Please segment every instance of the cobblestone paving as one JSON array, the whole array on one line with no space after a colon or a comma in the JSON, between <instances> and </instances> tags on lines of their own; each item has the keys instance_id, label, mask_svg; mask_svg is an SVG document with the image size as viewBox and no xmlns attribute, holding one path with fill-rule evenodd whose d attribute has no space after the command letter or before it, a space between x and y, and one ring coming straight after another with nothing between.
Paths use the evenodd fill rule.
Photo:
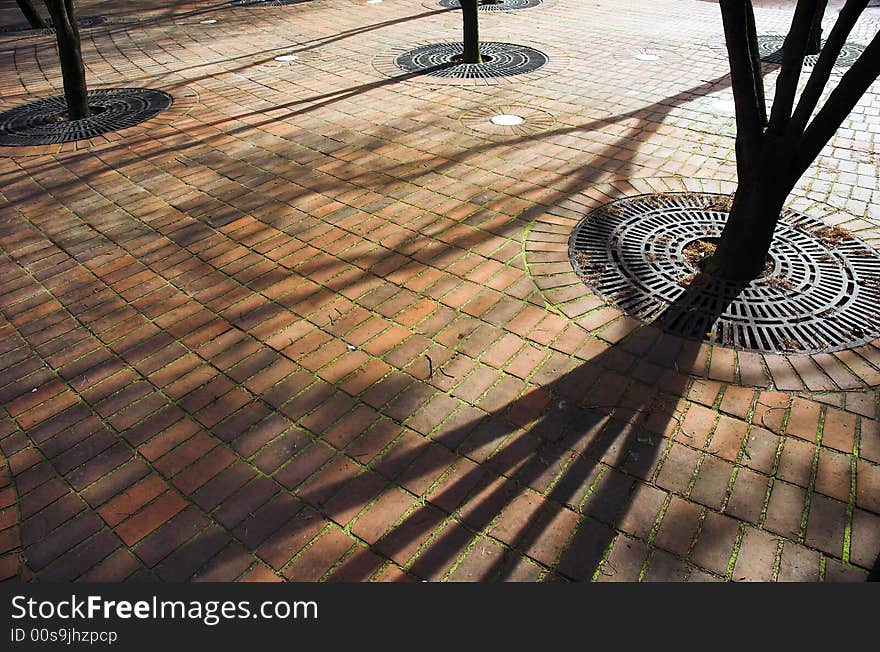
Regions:
<instances>
[{"instance_id":1,"label":"cobblestone paving","mask_svg":"<svg viewBox=\"0 0 880 652\"><path fill-rule=\"evenodd\" d=\"M864 581L880 550L880 427L877 420L880 341L827 355L761 355L676 339L628 318L590 293L568 264L566 240L574 225L594 206L628 194L676 190L730 192L735 175L727 62L714 46L722 34L717 5L693 0L559 1L525 11L481 14L482 38L527 45L550 56L546 68L513 79L454 82L387 70L388 57L419 45L460 39L460 14L417 2L322 0L277 7L156 1L121 10L116 2L81 1L81 15L106 15L107 23L83 30L84 56L92 88L147 87L170 93L175 105L149 122L84 142L0 150L0 450L0 576L25 580L636 581ZM880 88L876 84L797 187L790 205L880 244ZM60 92L60 76L51 34L0 33L0 111ZM786 9L758 9L759 31L785 32ZM877 31L879 13L873 10L851 36L863 45ZM520 127L491 124L494 107L528 118ZM0 25L21 21L13 7L0 13Z\"/></svg>"}]
</instances>

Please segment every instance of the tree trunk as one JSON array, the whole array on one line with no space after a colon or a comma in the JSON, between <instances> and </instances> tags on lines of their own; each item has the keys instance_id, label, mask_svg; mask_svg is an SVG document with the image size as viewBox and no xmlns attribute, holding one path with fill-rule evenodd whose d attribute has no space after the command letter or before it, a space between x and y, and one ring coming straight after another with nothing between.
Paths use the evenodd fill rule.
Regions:
<instances>
[{"instance_id":1,"label":"tree trunk","mask_svg":"<svg viewBox=\"0 0 880 652\"><path fill-rule=\"evenodd\" d=\"M822 46L822 22L827 6L828 0L818 0L817 4L814 11L805 50L805 55L818 55ZM788 38L783 44L783 52L788 42Z\"/></svg>"},{"instance_id":2,"label":"tree trunk","mask_svg":"<svg viewBox=\"0 0 880 652\"><path fill-rule=\"evenodd\" d=\"M828 0L799 0L784 47L783 65L778 78L770 119L766 120L760 64L755 58L756 38L751 0L719 0L731 68L731 85L736 106L736 156L738 185L732 208L715 252L703 262L703 269L710 274L741 281L753 279L761 274L784 203L796 184L880 73L880 34L875 35L865 51L843 76L818 112L814 111L847 37L867 4L867 0L846 0L823 48L821 42L821 24ZM794 102L805 51L818 44L820 54L796 107Z\"/></svg>"},{"instance_id":3,"label":"tree trunk","mask_svg":"<svg viewBox=\"0 0 880 652\"><path fill-rule=\"evenodd\" d=\"M64 91L69 120L76 120L90 117L91 113L88 103L88 96L81 50L80 36L77 25L74 0L44 0L50 14L55 32L62 72Z\"/></svg>"},{"instance_id":4,"label":"tree trunk","mask_svg":"<svg viewBox=\"0 0 880 652\"><path fill-rule=\"evenodd\" d=\"M460 0L463 20L463 48L462 63L469 63L478 64L483 62L480 52L479 35L478 10L478 0Z\"/></svg>"},{"instance_id":5,"label":"tree trunk","mask_svg":"<svg viewBox=\"0 0 880 652\"><path fill-rule=\"evenodd\" d=\"M29 0L16 0L18 6L30 25L34 29L42 29L47 27L46 23L36 10L31 1Z\"/></svg>"},{"instance_id":6,"label":"tree trunk","mask_svg":"<svg viewBox=\"0 0 880 652\"><path fill-rule=\"evenodd\" d=\"M704 261L703 268L707 273L729 279L746 281L756 278L763 271L772 240L774 231L788 193L771 183L757 176L739 182L730 213L715 253Z\"/></svg>"}]
</instances>

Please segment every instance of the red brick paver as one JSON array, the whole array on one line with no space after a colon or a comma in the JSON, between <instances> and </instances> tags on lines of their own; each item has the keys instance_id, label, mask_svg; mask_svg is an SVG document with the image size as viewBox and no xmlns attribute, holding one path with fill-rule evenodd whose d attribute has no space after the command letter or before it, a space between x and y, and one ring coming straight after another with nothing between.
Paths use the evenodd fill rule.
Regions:
<instances>
[{"instance_id":1,"label":"red brick paver","mask_svg":"<svg viewBox=\"0 0 880 652\"><path fill-rule=\"evenodd\" d=\"M769 355L686 342L631 319L595 295L574 275L566 255L570 230L592 207L629 193L734 190L733 118L712 104L728 91L727 62L710 44L721 39L720 17L711 2L557 3L524 12L481 16L483 37L533 45L551 55L546 70L491 84L389 76L383 62L389 52L459 35L458 14L404 3L367 4L338 0L281 7L241 7L153 1L130 8L101 0L81 0L81 14L106 14L109 23L82 31L86 67L92 87L143 86L168 91L176 102L165 114L136 127L78 144L0 149L0 579L86 581L492 581L841 581L863 579L880 551L880 429L876 417L880 342L813 356ZM795 190L791 203L849 228L874 246L879 240L876 85ZM0 74L0 109L61 92L51 35L0 35L15 58ZM547 122L528 135L467 119L486 107L546 113ZM784 30L787 12L759 8L762 28ZM869 15L853 33L861 39L878 24ZM659 64L634 57L645 49L661 56ZM1 10L0 19L19 22L15 9Z\"/></svg>"}]
</instances>

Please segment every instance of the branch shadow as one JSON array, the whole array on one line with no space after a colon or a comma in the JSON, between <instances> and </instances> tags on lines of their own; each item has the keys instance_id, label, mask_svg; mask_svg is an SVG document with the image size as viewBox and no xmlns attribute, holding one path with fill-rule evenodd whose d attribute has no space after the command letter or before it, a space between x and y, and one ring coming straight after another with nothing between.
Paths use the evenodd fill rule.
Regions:
<instances>
[{"instance_id":1,"label":"branch shadow","mask_svg":"<svg viewBox=\"0 0 880 652\"><path fill-rule=\"evenodd\" d=\"M341 41L384 28L457 10L438 7L437 9L347 30L331 36L319 37L292 44L286 49L295 54L315 50ZM220 62L212 62L193 65L183 69L170 71L159 75L146 75L142 77L132 77L125 79L128 83L143 79L158 79L179 76L188 71L203 67L244 60L249 63L223 71L219 74L229 74L243 71L254 66L269 63L277 53L278 48L270 48L235 57L229 57ZM98 34L110 34L120 31L126 31L132 27L140 28L160 24L167 20L177 20L199 17L230 8L228 1L214 6L204 7L181 13L171 13L145 19L132 24L117 24L113 23L101 25L91 28ZM169 86L170 91L183 84L189 84L218 76L217 72L194 77L188 77L181 84ZM38 51L41 47L54 52L56 47L52 39L43 44L35 46ZM17 44L15 39L10 39L10 48L0 48L0 53L15 51ZM254 61L254 57L270 54L267 58Z\"/></svg>"},{"instance_id":2,"label":"branch shadow","mask_svg":"<svg viewBox=\"0 0 880 652\"><path fill-rule=\"evenodd\" d=\"M674 406L690 379L681 375L668 377L660 390L654 383L656 370L642 368L642 377L628 375L649 363L658 368L673 366L675 361L692 359L696 350L650 326L643 326L621 343L556 379L528 391L524 395L491 410L487 416L442 433L433 441L478 463L476 469L465 474L434 499L445 510L459 512L470 530L479 534L499 524L523 489L545 481L550 469L561 468L561 476L548 495L555 504L566 505L584 515L572 540L545 562L567 578L592 579L616 534L614 529L630 511L635 483L652 477L662 452L675 440L687 445L687 434L670 424L677 423ZM528 144L555 135L590 130L632 118L639 121L605 149L589 156L605 157L640 132L656 130L657 107L663 115L697 93L716 89L726 76L637 111L537 135L484 145L457 157L427 157L432 172L495 148ZM535 551L553 530L557 507L546 504L536 513L505 527L502 538L515 549ZM460 548L460 532L451 532L433 538L424 554L417 561L413 572L428 577L447 567ZM413 515L375 545L380 554L392 558L432 531L426 522ZM551 199L560 202L596 182L597 168L586 168ZM484 578L512 579L516 572L514 557L502 557L483 570ZM696 289L688 289L663 317L670 320L696 298ZM532 219L540 207L525 213L515 228ZM254 317L248 313L229 320L234 326ZM626 163L615 172L622 177L631 169ZM416 171L401 179L417 179L423 172ZM341 91L356 94L362 87ZM209 260L200 260L204 266L213 269ZM723 312L724 301L716 309Z\"/></svg>"},{"instance_id":3,"label":"branch shadow","mask_svg":"<svg viewBox=\"0 0 880 652\"><path fill-rule=\"evenodd\" d=\"M488 483L485 496L476 494L472 500L474 508L464 521L477 532L488 526L510 502L510 492L545 475L548 457L555 464L569 462L564 450L580 450L579 461L566 467L565 479L552 496L555 500L572 502L575 482L600 469L604 478L618 478L610 470L620 454L630 455L640 443L631 420L650 418L652 411L662 415L662 410L651 410L654 393L643 383L630 383L625 376L620 353L611 352L546 386L532 391L485 418L442 437L439 444L479 459L475 452L506 440L504 450L483 460L489 466L475 470L462 482L456 482L453 494L470 489L470 483L486 481L491 473L501 473L498 487ZM376 549L391 558L425 534L425 523L413 517L399 527ZM600 514L621 512L626 506L620 499L619 480L605 479L591 495L590 510ZM610 154L635 133L654 129L659 123L638 119L640 111L588 124L587 129L635 117L639 120L604 150L590 156ZM447 548L451 536L440 535L431 542L432 549L447 550L426 555L415 571L429 575L447 562L453 551ZM559 202L595 182L596 168L587 168L552 199ZM519 543L539 536L543 526L537 517L519 525L509 538ZM531 426L529 416L548 395L558 395L557 409L545 412ZM584 573L583 554L576 553L577 563L567 560L563 573L569 577L578 577ZM593 404L578 402L586 386L598 383ZM604 524L597 542L593 528L589 528L596 549L604 549L599 543L613 535ZM244 327L255 316L249 313L227 318L232 325ZM609 389L626 390L631 384L629 403L621 403L619 392L609 393ZM512 569L499 567L490 571L498 578L511 577ZM640 458L643 464L658 453L656 444ZM528 211L513 228L519 228L534 217L534 211ZM672 385L670 396L683 388L688 380L683 378ZM632 479L640 469L634 456L628 467ZM180 247L186 247L188 234L178 233L175 239ZM486 144L483 150L512 145L507 142ZM535 136L515 140L516 144L536 141ZM655 351L667 351L673 344L652 347ZM579 409L558 407L566 401ZM200 263L212 269L210 261L202 259ZM585 127L557 130L568 133ZM443 160L437 160L434 169L444 166ZM471 150L466 156L476 156L480 150ZM653 331L644 329L646 340ZM626 174L625 164L617 173ZM639 337L632 337L631 342L640 342ZM658 103L663 111L669 107ZM445 496L442 503L450 504ZM681 95L681 101L690 96Z\"/></svg>"},{"instance_id":4,"label":"branch shadow","mask_svg":"<svg viewBox=\"0 0 880 652\"><path fill-rule=\"evenodd\" d=\"M440 578L462 552L463 541L487 536L509 546L511 551L499 555L489 564L481 563L473 580L512 580L517 578L519 555L529 555L566 579L589 580L608 573L600 568L621 528L633 534L641 524L625 524L639 484L653 482L662 454L675 443L700 449L682 429L676 405L685 392L690 378L681 374L664 373L660 387L660 370L693 361L699 347L661 329L677 322L697 305L714 307L699 316L708 330L745 286L700 276L650 325L642 325L624 340L548 383L535 387L477 420L441 432L431 440L473 462L468 469L427 499L432 505L457 516L470 533L455 525L435 536L410 569L417 577ZM375 551L403 565L414 543L428 537L437 524L420 508L373 544ZM336 498L329 499L335 511L355 507ZM577 524L570 539L572 513L565 513L566 508L577 516ZM650 367L657 377L639 375ZM337 494L332 488L322 487L320 493Z\"/></svg>"}]
</instances>

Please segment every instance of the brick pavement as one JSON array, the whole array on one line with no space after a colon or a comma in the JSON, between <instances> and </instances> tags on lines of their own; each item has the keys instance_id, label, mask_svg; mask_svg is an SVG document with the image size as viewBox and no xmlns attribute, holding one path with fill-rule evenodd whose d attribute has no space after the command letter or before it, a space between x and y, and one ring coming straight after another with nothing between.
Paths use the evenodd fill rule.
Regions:
<instances>
[{"instance_id":1,"label":"brick pavement","mask_svg":"<svg viewBox=\"0 0 880 652\"><path fill-rule=\"evenodd\" d=\"M579 3L560 0L543 8L482 16L483 38L531 45L552 56L548 70L495 83L451 83L387 74L387 55L418 44L459 38L458 14L415 3L320 0L284 8L233 7L223 2L141 4L135 12L108 2L82 0L81 15L107 14L108 24L83 31L84 55L92 87L145 86L170 92L175 106L147 123L85 143L2 150L0 160L0 450L0 575L27 580L296 581L550 581L864 580L880 549L880 442L876 388L880 381L880 341L836 353L811 356L759 355L682 341L625 317L590 293L568 267L565 243L572 226L593 206L624 194L678 189L728 191L734 178L732 116L724 110L727 64L714 47L722 31L716 6L693 0ZM879 89L875 86L796 189L791 204L880 242ZM17 33L0 35L0 109L60 92L51 36ZM522 133L473 119L496 106L540 113L537 129ZM787 12L765 8L758 19L770 32L784 29ZM863 41L878 28L870 14L852 36ZM659 64L634 57L646 51L661 56ZM0 22L19 22L14 10L2 11Z\"/></svg>"}]
</instances>

